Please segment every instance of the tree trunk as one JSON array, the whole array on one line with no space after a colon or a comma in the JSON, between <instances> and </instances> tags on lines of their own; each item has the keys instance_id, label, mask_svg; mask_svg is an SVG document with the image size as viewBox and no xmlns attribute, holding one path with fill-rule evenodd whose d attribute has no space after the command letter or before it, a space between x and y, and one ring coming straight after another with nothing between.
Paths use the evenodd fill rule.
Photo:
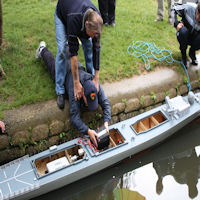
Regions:
<instances>
[{"instance_id":1,"label":"tree trunk","mask_svg":"<svg viewBox=\"0 0 200 200\"><path fill-rule=\"evenodd\" d=\"M2 45L3 37L3 23L2 10L2 0L0 0L0 47Z\"/></svg>"}]
</instances>

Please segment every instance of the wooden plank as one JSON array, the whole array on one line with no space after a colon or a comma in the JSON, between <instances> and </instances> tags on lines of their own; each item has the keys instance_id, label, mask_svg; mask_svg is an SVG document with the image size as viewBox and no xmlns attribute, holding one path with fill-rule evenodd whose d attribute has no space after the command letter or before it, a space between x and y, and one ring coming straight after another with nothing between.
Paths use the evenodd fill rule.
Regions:
<instances>
[{"instance_id":1,"label":"wooden plank","mask_svg":"<svg viewBox=\"0 0 200 200\"><path fill-rule=\"evenodd\" d=\"M69 155L67 150L65 150L65 154L70 164L71 162L72 164L72 161L70 157L70 155Z\"/></svg>"},{"instance_id":2,"label":"wooden plank","mask_svg":"<svg viewBox=\"0 0 200 200\"><path fill-rule=\"evenodd\" d=\"M139 124L140 128L144 131L147 131L148 130L142 122L140 120Z\"/></svg>"},{"instance_id":3,"label":"wooden plank","mask_svg":"<svg viewBox=\"0 0 200 200\"><path fill-rule=\"evenodd\" d=\"M110 141L115 148L116 145L112 138L110 137L109 136L110 140Z\"/></svg>"},{"instance_id":4,"label":"wooden plank","mask_svg":"<svg viewBox=\"0 0 200 200\"><path fill-rule=\"evenodd\" d=\"M150 118L151 120L156 126L160 124L159 123L152 115Z\"/></svg>"}]
</instances>

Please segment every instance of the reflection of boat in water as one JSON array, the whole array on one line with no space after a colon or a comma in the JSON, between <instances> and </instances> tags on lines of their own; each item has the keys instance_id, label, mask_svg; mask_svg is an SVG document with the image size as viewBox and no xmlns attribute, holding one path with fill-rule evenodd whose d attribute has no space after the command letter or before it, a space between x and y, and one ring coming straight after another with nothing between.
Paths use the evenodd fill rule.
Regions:
<instances>
[{"instance_id":1,"label":"reflection of boat in water","mask_svg":"<svg viewBox=\"0 0 200 200\"><path fill-rule=\"evenodd\" d=\"M190 122L198 116L200 111L199 98L197 94L196 99L191 100L189 105L187 98L177 97L170 100L166 98L166 104L127 120L120 122L109 127L110 140L110 144L108 148L97 152L88 144L87 140L82 140L79 138L58 146L54 146L47 150L31 157L25 157L12 162L1 167L0 172L0 199L12 198L21 199L34 197L58 188L92 174L118 162L123 159L129 156L137 153L145 149L162 141Z\"/></svg>"}]
</instances>

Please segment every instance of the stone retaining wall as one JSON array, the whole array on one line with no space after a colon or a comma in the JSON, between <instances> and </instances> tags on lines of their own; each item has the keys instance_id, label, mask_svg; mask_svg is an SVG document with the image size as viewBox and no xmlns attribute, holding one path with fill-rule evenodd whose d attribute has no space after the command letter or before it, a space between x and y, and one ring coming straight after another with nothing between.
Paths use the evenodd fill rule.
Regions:
<instances>
[{"instance_id":1,"label":"stone retaining wall","mask_svg":"<svg viewBox=\"0 0 200 200\"><path fill-rule=\"evenodd\" d=\"M37 119L37 121L37 123L32 121L32 125L19 126L20 128L13 126L12 122L8 122L7 133L0 135L0 163L2 164L20 157L26 154L32 155L47 149L51 146L56 144L60 144L67 141L82 135L75 130L71 125L69 117L68 105L66 105L65 111L59 111L60 113L55 115L57 117L50 117L46 120L38 119L34 116L29 116ZM151 94L142 96L139 98L122 99L120 102L114 104L113 105L111 101L111 110L112 116L110 124L113 124L126 119L130 118L153 108L161 105L164 101L166 95L170 95L170 98L174 97L177 95L185 95L188 91L187 86L183 84L175 88L171 88L165 92L161 92L155 93L151 92ZM102 113L100 107L97 112L82 112L81 116L84 122L86 122L91 128L95 128L103 124ZM199 90L199 83L197 79L191 83L192 90ZM5 121L9 121L12 115L8 112ZM28 122L28 118L23 121ZM14 122L19 123L17 120ZM42 105L41 111L44 105ZM21 116L18 114L19 118ZM51 113L48 114L51 116Z\"/></svg>"}]
</instances>

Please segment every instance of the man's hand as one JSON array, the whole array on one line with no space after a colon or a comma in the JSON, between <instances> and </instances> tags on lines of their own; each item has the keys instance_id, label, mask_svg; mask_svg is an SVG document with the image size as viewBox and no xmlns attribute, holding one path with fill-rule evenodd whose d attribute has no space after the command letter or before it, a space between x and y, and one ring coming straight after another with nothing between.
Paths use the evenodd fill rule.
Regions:
<instances>
[{"instance_id":1,"label":"man's hand","mask_svg":"<svg viewBox=\"0 0 200 200\"><path fill-rule=\"evenodd\" d=\"M80 100L84 93L83 90L83 88L80 82L78 81L79 82L75 82L74 85L74 97L76 101L79 100Z\"/></svg>"},{"instance_id":2,"label":"man's hand","mask_svg":"<svg viewBox=\"0 0 200 200\"><path fill-rule=\"evenodd\" d=\"M176 30L177 28L177 32L185 25L183 23L180 23L178 24Z\"/></svg>"},{"instance_id":3,"label":"man's hand","mask_svg":"<svg viewBox=\"0 0 200 200\"><path fill-rule=\"evenodd\" d=\"M98 135L94 130L88 129L88 134L91 140L96 147L98 147L97 141L96 138L98 139Z\"/></svg>"},{"instance_id":4,"label":"man's hand","mask_svg":"<svg viewBox=\"0 0 200 200\"><path fill-rule=\"evenodd\" d=\"M2 131L3 134L5 130L5 126L4 122L0 121L0 127Z\"/></svg>"},{"instance_id":5,"label":"man's hand","mask_svg":"<svg viewBox=\"0 0 200 200\"><path fill-rule=\"evenodd\" d=\"M108 122L104 122L104 126L107 132L109 133Z\"/></svg>"}]
</instances>

